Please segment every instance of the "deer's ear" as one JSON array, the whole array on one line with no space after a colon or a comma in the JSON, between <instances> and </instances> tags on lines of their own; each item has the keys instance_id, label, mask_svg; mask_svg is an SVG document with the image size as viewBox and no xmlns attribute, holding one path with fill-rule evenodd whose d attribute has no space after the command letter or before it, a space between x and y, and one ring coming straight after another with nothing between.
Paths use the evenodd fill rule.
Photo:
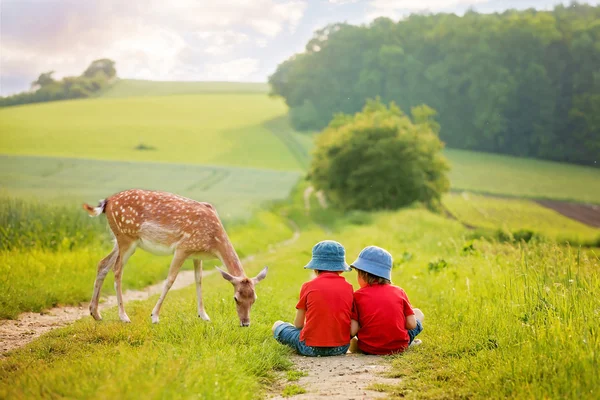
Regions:
<instances>
[{"instance_id":1,"label":"deer's ear","mask_svg":"<svg viewBox=\"0 0 600 400\"><path fill-rule=\"evenodd\" d=\"M228 281L233 283L236 279L237 278L231 275L227 272L217 267L215 267L221 274L225 280L226 279Z\"/></svg>"},{"instance_id":2,"label":"deer's ear","mask_svg":"<svg viewBox=\"0 0 600 400\"><path fill-rule=\"evenodd\" d=\"M268 271L268 267L266 265L265 267L257 276L252 279L254 283L255 284L256 284L261 281L266 277Z\"/></svg>"}]
</instances>

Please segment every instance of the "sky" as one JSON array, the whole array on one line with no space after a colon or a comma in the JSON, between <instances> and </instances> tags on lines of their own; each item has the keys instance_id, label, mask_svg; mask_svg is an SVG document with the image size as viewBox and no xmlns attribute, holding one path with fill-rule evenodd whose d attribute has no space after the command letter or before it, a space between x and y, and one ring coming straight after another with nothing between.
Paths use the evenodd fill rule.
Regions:
<instances>
[{"instance_id":1,"label":"sky","mask_svg":"<svg viewBox=\"0 0 600 400\"><path fill-rule=\"evenodd\" d=\"M57 78L80 74L96 58L110 58L116 61L117 75L122 78L189 81L246 81L265 82L280 62L303 50L314 31L330 23L341 22L363 25L382 15L396 20L414 12L450 12L460 14L471 8L484 13L525 8L550 9L557 4L570 2L557 0L0 0L0 95L4 96L28 89L40 73L53 70ZM600 0L579 1L599 5Z\"/></svg>"}]
</instances>

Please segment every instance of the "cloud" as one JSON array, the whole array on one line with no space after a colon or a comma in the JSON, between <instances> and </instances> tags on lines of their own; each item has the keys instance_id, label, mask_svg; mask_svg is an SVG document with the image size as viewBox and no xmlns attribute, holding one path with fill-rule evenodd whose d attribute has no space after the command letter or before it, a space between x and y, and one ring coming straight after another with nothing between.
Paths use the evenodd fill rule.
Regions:
<instances>
[{"instance_id":1,"label":"cloud","mask_svg":"<svg viewBox=\"0 0 600 400\"><path fill-rule=\"evenodd\" d=\"M2 0L0 71L3 83L0 87L3 95L7 94L8 78L32 81L43 71L56 70L56 77L80 74L94 58L107 57L116 60L119 77L168 80L185 78L186 73L197 79L213 79L209 76L217 76L215 68L224 68L218 75L221 80L236 80L255 71L259 61L244 57L246 51L267 46L268 41L285 31L293 33L302 19L307 5L305 0L168 0L130 0L126 2L115 0L76 1L70 0ZM238 59L232 60L229 54L239 51ZM184 65L186 60L194 65ZM204 69L196 65L207 65ZM231 66L239 66L240 71Z\"/></svg>"}]
</instances>

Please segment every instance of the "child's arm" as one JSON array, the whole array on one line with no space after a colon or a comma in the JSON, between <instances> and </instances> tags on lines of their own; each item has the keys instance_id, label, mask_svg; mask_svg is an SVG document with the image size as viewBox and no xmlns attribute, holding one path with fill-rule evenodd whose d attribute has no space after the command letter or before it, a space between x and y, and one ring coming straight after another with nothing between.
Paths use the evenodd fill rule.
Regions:
<instances>
[{"instance_id":1,"label":"child's arm","mask_svg":"<svg viewBox=\"0 0 600 400\"><path fill-rule=\"evenodd\" d=\"M295 318L294 322L294 326L299 329L302 329L304 326L305 322L305 318L306 310L302 309L297 309L296 317Z\"/></svg>"},{"instance_id":2,"label":"child's arm","mask_svg":"<svg viewBox=\"0 0 600 400\"><path fill-rule=\"evenodd\" d=\"M411 330L416 328L417 326L417 321L415 316L414 314L412 315L406 316L406 322L405 326L407 330Z\"/></svg>"},{"instance_id":3,"label":"child's arm","mask_svg":"<svg viewBox=\"0 0 600 400\"><path fill-rule=\"evenodd\" d=\"M358 332L360 328L359 322L353 319L351 321L351 338L355 336Z\"/></svg>"}]
</instances>

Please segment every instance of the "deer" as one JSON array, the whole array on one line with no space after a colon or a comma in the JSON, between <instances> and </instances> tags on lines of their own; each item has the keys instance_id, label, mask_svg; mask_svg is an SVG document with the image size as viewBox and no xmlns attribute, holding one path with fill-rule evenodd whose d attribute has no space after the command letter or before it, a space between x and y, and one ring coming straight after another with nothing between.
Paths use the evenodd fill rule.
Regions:
<instances>
[{"instance_id":1,"label":"deer","mask_svg":"<svg viewBox=\"0 0 600 400\"><path fill-rule=\"evenodd\" d=\"M97 321L102 319L98 306L101 289L105 278L112 267L114 274L114 284L116 292L120 320L126 323L131 322L124 308L121 280L124 266L138 247L156 255L174 255L160 296L151 314L152 323L158 323L160 310L168 292L174 282L183 263L188 259L193 260L197 299L197 309L198 317L206 321L211 321L204 308L202 298L202 260L219 259L228 271L216 267L224 279L230 282L234 288L234 300L241 327L250 326L250 310L256 299L255 286L266 277L268 270L266 266L256 277L247 278L241 262L227 234L214 206L209 203L197 201L167 192L132 189L117 193L99 202L98 207L93 207L84 202L83 207L92 218L105 214L114 239L114 247L110 253L99 262L91 300L89 308L91 316Z\"/></svg>"}]
</instances>

